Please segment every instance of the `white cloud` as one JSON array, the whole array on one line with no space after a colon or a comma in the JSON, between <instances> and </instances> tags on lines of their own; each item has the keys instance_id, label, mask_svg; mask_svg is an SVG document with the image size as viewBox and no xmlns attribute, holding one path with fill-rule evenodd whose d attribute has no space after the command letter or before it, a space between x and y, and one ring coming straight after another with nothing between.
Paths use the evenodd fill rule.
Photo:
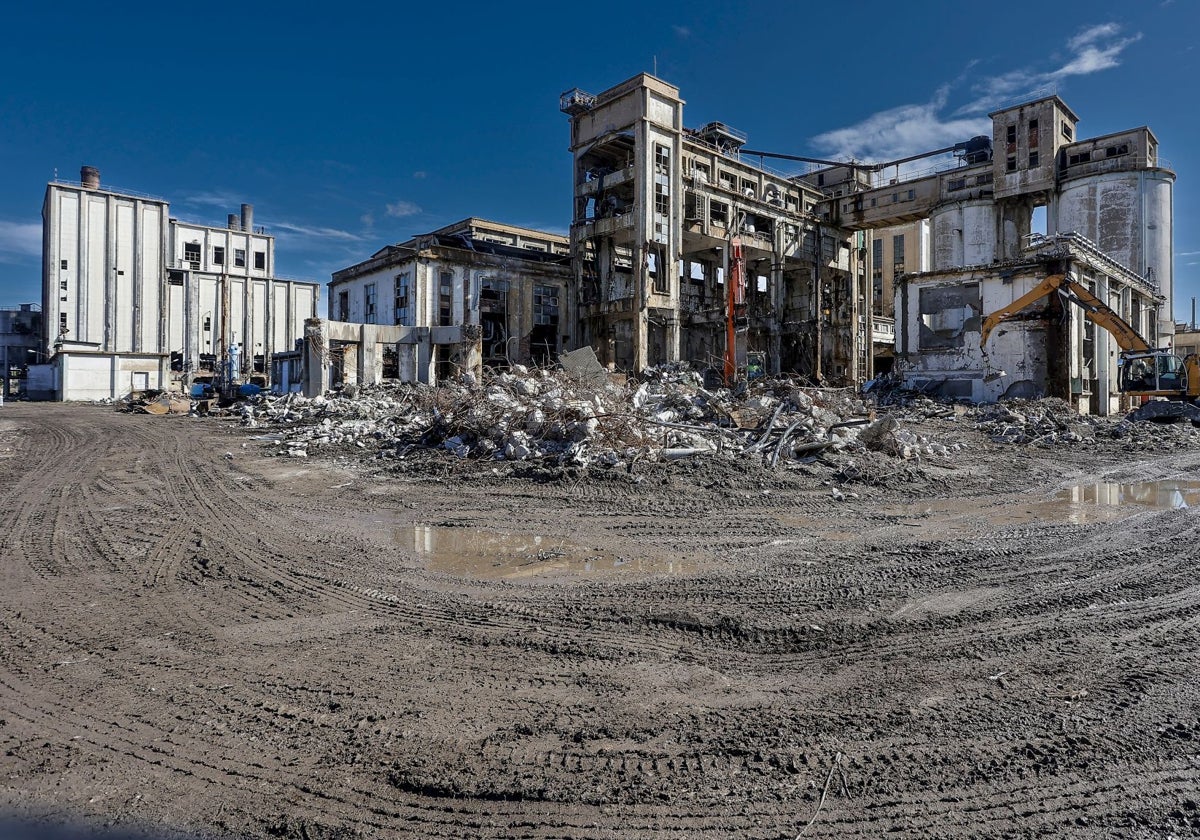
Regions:
<instances>
[{"instance_id":1,"label":"white cloud","mask_svg":"<svg viewBox=\"0 0 1200 840\"><path fill-rule=\"evenodd\" d=\"M876 113L855 124L823 133L813 138L814 144L826 154L844 158L875 160L893 159L954 144L979 134L990 134L991 122L986 116L987 112L1014 98L1029 98L1049 92L1055 84L1070 77L1087 75L1119 66L1121 53L1142 35L1122 36L1120 24L1110 22L1084 27L1066 42L1068 54L1054 69L1013 70L976 81L970 86L972 101L951 111L947 110L951 84L940 87L929 102L904 105ZM979 61L971 61L959 79L968 79L971 72L978 69Z\"/></svg>"},{"instance_id":2,"label":"white cloud","mask_svg":"<svg viewBox=\"0 0 1200 840\"><path fill-rule=\"evenodd\" d=\"M415 179L422 180L428 177L427 171L423 170L417 170L412 173L412 177Z\"/></svg>"},{"instance_id":3,"label":"white cloud","mask_svg":"<svg viewBox=\"0 0 1200 840\"><path fill-rule=\"evenodd\" d=\"M213 191L207 191L185 196L177 202L183 205L202 206L214 206L235 209L239 208L242 201L240 196L231 192Z\"/></svg>"},{"instance_id":4,"label":"white cloud","mask_svg":"<svg viewBox=\"0 0 1200 840\"><path fill-rule=\"evenodd\" d=\"M672 26L672 28L676 36L681 39L686 39L690 37L691 31L689 27L677 24Z\"/></svg>"},{"instance_id":5,"label":"white cloud","mask_svg":"<svg viewBox=\"0 0 1200 840\"><path fill-rule=\"evenodd\" d=\"M360 217L360 221L364 226L368 227L372 227L375 223L375 219L373 213L367 212Z\"/></svg>"},{"instance_id":6,"label":"white cloud","mask_svg":"<svg viewBox=\"0 0 1200 840\"><path fill-rule=\"evenodd\" d=\"M299 238L353 242L363 241L363 237L354 233L334 228L308 226L284 221L275 221L270 226L273 230L282 231L286 234L286 238Z\"/></svg>"},{"instance_id":7,"label":"white cloud","mask_svg":"<svg viewBox=\"0 0 1200 840\"><path fill-rule=\"evenodd\" d=\"M990 132L990 122L985 118L946 118L941 115L947 101L948 87L944 87L938 91L930 102L898 106L875 114L856 124L824 133L813 138L813 142L827 153L843 158L852 158L862 160L887 160L946 146L978 134Z\"/></svg>"},{"instance_id":8,"label":"white cloud","mask_svg":"<svg viewBox=\"0 0 1200 840\"><path fill-rule=\"evenodd\" d=\"M1049 75L1055 80L1074 75L1086 75L1119 66L1119 54L1128 46L1141 38L1140 34L1131 37L1117 40L1102 47L1091 44L1082 47L1070 61Z\"/></svg>"},{"instance_id":9,"label":"white cloud","mask_svg":"<svg viewBox=\"0 0 1200 840\"><path fill-rule=\"evenodd\" d=\"M32 223L0 221L0 261L6 257L26 257L41 256L42 250L42 226L40 222Z\"/></svg>"},{"instance_id":10,"label":"white cloud","mask_svg":"<svg viewBox=\"0 0 1200 840\"><path fill-rule=\"evenodd\" d=\"M422 212L421 208L413 202L401 200L386 205L386 211L389 216L402 218L417 215Z\"/></svg>"},{"instance_id":11,"label":"white cloud","mask_svg":"<svg viewBox=\"0 0 1200 840\"><path fill-rule=\"evenodd\" d=\"M1068 41L1068 47L1072 50L1078 50L1092 44L1098 40L1116 35L1120 30L1120 25L1110 22L1088 27L1078 33Z\"/></svg>"},{"instance_id":12,"label":"white cloud","mask_svg":"<svg viewBox=\"0 0 1200 840\"><path fill-rule=\"evenodd\" d=\"M1069 77L1088 75L1119 66L1121 53L1131 44L1141 39L1141 33L1126 37L1120 37L1121 26L1111 22L1085 27L1067 41L1068 55L1057 68L1048 70L1022 70L1010 71L976 83L972 89L978 98L959 109L959 113L970 113L991 109L1018 95L1049 91L1055 84Z\"/></svg>"}]
</instances>

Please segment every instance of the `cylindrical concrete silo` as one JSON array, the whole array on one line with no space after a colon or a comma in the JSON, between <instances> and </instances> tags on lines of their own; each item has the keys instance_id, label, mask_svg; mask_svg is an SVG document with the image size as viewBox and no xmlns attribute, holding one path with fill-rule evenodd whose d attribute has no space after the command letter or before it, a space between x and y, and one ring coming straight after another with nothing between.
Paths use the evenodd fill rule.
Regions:
<instances>
[{"instance_id":1,"label":"cylindrical concrete silo","mask_svg":"<svg viewBox=\"0 0 1200 840\"><path fill-rule=\"evenodd\" d=\"M952 202L938 207L931 215L933 243L933 271L972 265L983 265L992 263L996 257L997 235L997 207L989 197Z\"/></svg>"},{"instance_id":2,"label":"cylindrical concrete silo","mask_svg":"<svg viewBox=\"0 0 1200 840\"><path fill-rule=\"evenodd\" d=\"M1171 299L1173 288L1172 244L1173 240L1172 219L1174 173L1165 169L1103 172L1085 175L1064 182L1048 216L1048 229L1053 233L1076 233L1088 238L1117 263L1155 284L1168 301L1160 313L1159 334L1170 334L1173 330Z\"/></svg>"}]
</instances>

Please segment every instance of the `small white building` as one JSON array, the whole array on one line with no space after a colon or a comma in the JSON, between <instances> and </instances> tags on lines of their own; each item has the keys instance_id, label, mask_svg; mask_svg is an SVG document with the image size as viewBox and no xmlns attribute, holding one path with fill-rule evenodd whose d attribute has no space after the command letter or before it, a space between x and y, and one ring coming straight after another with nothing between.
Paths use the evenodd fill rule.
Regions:
<instances>
[{"instance_id":1,"label":"small white building","mask_svg":"<svg viewBox=\"0 0 1200 840\"><path fill-rule=\"evenodd\" d=\"M83 166L79 183L56 181L48 183L43 208L43 337L54 375L54 392L59 400L115 399L140 390L186 388L194 381L222 375L232 381L269 385L272 353L292 351L303 336L305 320L316 315L320 288L316 282L277 279L274 275L274 238L253 224L253 207L243 204L240 215L230 214L226 227L187 223L171 217L166 199L101 188L98 170Z\"/></svg>"}]
</instances>

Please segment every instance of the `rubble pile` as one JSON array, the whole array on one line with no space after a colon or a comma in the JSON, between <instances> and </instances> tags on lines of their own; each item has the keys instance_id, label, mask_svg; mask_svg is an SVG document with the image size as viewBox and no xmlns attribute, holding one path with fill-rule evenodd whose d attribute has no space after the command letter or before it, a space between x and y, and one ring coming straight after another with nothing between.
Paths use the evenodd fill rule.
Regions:
<instances>
[{"instance_id":1,"label":"rubble pile","mask_svg":"<svg viewBox=\"0 0 1200 840\"><path fill-rule=\"evenodd\" d=\"M851 389L804 388L785 378L759 380L736 391L704 388L701 376L682 365L653 368L641 381L624 384L574 376L564 371L514 369L489 376L481 386L449 383L434 388L417 385L390 385L343 389L310 400L294 393L283 397L260 396L241 405L241 422L250 428L265 424L286 427L283 433L258 436L278 446L280 453L302 458L315 448L339 446L373 450L381 457L402 458L419 449L437 449L461 458L515 461L550 459L559 464L602 466L629 464L637 459L668 460L700 456L753 457L772 467L830 452L873 450L901 460L948 455L951 450L911 431L894 419L875 420L872 406Z\"/></svg>"},{"instance_id":2,"label":"rubble pile","mask_svg":"<svg viewBox=\"0 0 1200 840\"><path fill-rule=\"evenodd\" d=\"M1081 415L1069 404L1062 399L1045 398L1038 400L1011 400L998 403L973 407L970 412L976 427L987 434L994 442L1003 443L1044 445L1048 446L1065 443L1095 442L1098 429L1107 424L1106 419L1088 415Z\"/></svg>"}]
</instances>

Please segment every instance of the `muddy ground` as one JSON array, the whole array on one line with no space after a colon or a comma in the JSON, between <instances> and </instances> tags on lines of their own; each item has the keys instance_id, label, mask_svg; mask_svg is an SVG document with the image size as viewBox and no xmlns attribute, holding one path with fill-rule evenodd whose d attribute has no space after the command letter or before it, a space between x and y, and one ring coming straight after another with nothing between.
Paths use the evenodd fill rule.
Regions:
<instances>
[{"instance_id":1,"label":"muddy ground","mask_svg":"<svg viewBox=\"0 0 1200 840\"><path fill-rule=\"evenodd\" d=\"M116 413L107 407L10 404L0 410L0 805L8 815L35 824L69 822L253 838L466 837L585 838L1182 837L1200 834L1200 585L1197 580L1197 519L1193 511L1137 502L1108 507L1087 502L1096 483L1200 477L1200 446L1060 446L1048 449L996 445L963 424L929 421L929 436L968 447L937 463L842 457L778 471L705 459L583 474L438 461L404 465L343 457L281 458L232 422Z\"/></svg>"}]
</instances>

